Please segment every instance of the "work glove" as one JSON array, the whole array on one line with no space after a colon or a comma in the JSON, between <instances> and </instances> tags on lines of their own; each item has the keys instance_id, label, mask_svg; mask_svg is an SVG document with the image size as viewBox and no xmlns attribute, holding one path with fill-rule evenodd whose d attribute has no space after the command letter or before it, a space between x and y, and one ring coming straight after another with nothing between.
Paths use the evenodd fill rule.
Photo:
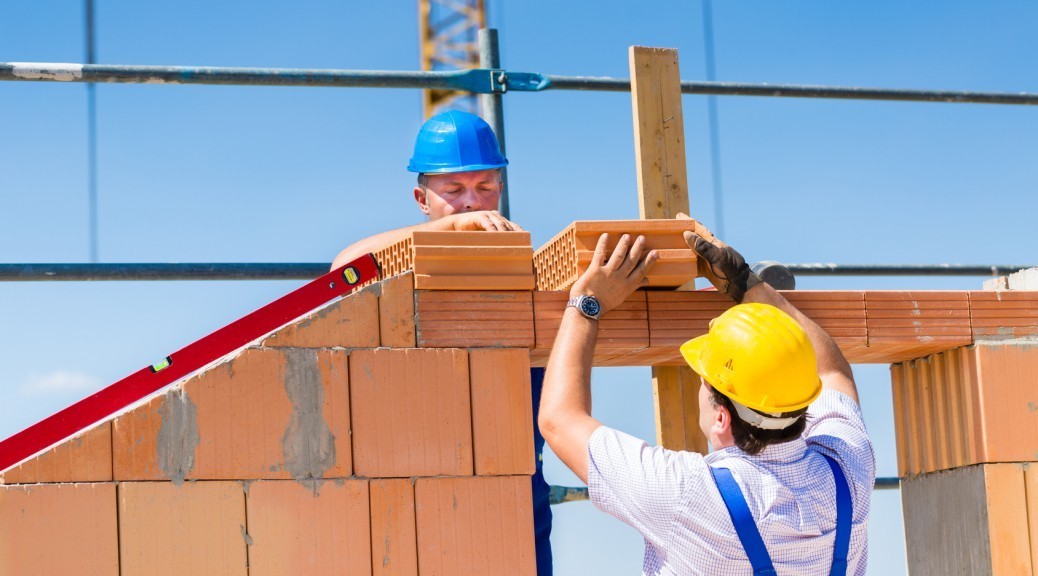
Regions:
<instances>
[{"instance_id":1,"label":"work glove","mask_svg":"<svg viewBox=\"0 0 1038 576\"><path fill-rule=\"evenodd\" d=\"M715 237L704 225L695 222L694 231L685 231L683 235L687 244L698 255L698 267L700 275L706 277L718 291L725 293L737 303L741 303L747 291L763 281L752 271L741 254ZM685 214L679 214L679 219L689 219Z\"/></svg>"}]
</instances>

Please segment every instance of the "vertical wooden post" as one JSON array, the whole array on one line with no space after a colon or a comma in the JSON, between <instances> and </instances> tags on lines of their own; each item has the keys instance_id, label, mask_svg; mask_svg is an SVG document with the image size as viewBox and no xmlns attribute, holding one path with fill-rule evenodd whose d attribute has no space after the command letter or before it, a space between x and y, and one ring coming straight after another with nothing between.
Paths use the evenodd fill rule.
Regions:
<instances>
[{"instance_id":1,"label":"vertical wooden post","mask_svg":"<svg viewBox=\"0 0 1038 576\"><path fill-rule=\"evenodd\" d=\"M687 178L683 120L677 50L632 46L629 51L634 119L635 149L640 216L644 219L674 218L678 212L689 213L690 206ZM652 368L657 444L669 449L705 452L708 444L698 428L698 403L699 377L687 367L657 367Z\"/></svg>"}]
</instances>

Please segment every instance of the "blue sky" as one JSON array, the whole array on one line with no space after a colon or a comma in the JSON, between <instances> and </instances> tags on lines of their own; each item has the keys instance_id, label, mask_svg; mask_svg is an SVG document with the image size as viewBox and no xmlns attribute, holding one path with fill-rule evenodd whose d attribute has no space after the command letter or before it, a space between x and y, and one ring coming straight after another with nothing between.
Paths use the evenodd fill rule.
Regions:
<instances>
[{"instance_id":1,"label":"blue sky","mask_svg":"<svg viewBox=\"0 0 1038 576\"><path fill-rule=\"evenodd\" d=\"M195 86L98 85L100 256L102 262L329 262L342 247L365 235L420 221L405 168L421 117L420 94L412 90ZM1036 263L1034 224L1038 119L1031 107L719 97L721 168L725 185L726 239L752 260L855 263ZM717 78L732 81L1038 93L1032 62L1038 50L1038 6L1031 2L769 2L714 2ZM301 282L140 282L136 283L0 283L0 437L5 437L293 289ZM419 67L416 2L213 2L137 3L96 0L99 63L413 70ZM637 218L630 96L625 93L508 93L505 102L513 217L541 244L574 219ZM0 262L86 262L88 257L85 85L0 82ZM628 76L627 48L633 44L678 48L683 79L705 80L700 2L489 2L489 22L500 29L503 67L546 74ZM635 573L640 565L642 543L633 531L583 503L555 507L557 573ZM0 61L82 62L83 10L79 2L13 0L0 20ZM648 369L602 369L595 373L596 415L606 423L651 440L653 423ZM683 97L692 215L715 226L705 97ZM888 373L885 366L858 366L856 373L882 476L896 475ZM870 575L905 572L899 496L879 491L872 501ZM973 289L983 278L803 278L800 288ZM548 459L549 482L575 485L578 481L555 460Z\"/></svg>"}]
</instances>

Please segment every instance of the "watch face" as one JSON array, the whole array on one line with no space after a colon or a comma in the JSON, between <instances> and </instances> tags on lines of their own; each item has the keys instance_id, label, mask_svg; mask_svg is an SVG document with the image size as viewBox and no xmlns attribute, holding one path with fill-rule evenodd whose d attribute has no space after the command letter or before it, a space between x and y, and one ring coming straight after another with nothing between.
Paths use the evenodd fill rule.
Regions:
<instances>
[{"instance_id":1,"label":"watch face","mask_svg":"<svg viewBox=\"0 0 1038 576\"><path fill-rule=\"evenodd\" d=\"M601 308L599 302L593 297L588 296L582 299L580 303L580 309L583 314L590 316L597 316L600 312Z\"/></svg>"}]
</instances>

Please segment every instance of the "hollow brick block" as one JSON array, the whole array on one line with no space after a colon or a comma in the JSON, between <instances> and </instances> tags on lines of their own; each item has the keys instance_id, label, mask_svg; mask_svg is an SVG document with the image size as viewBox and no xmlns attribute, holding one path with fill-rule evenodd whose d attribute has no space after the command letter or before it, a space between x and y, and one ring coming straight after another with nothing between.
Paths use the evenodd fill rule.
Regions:
<instances>
[{"instance_id":1,"label":"hollow brick block","mask_svg":"<svg viewBox=\"0 0 1038 576\"><path fill-rule=\"evenodd\" d=\"M368 484L367 480L351 479L302 483L294 481L257 481L249 485L246 498L248 537L249 576L300 574L367 576L372 574Z\"/></svg>"},{"instance_id":2,"label":"hollow brick block","mask_svg":"<svg viewBox=\"0 0 1038 576\"><path fill-rule=\"evenodd\" d=\"M608 254L613 251L623 234L643 235L648 249L657 251L659 258L656 264L648 273L649 286L660 287L678 287L696 277L696 256L683 239L683 232L694 230L695 221L662 219L656 220L581 221L574 222L534 253L534 265L537 277L537 289L544 291L567 290L587 268L590 263L599 238L604 233L609 233Z\"/></svg>"},{"instance_id":3,"label":"hollow brick block","mask_svg":"<svg viewBox=\"0 0 1038 576\"><path fill-rule=\"evenodd\" d=\"M956 291L865 291L865 299L868 333L868 350L853 360L861 362L899 362L971 344L973 340L970 325L969 301L966 292Z\"/></svg>"},{"instance_id":4,"label":"hollow brick block","mask_svg":"<svg viewBox=\"0 0 1038 576\"><path fill-rule=\"evenodd\" d=\"M417 478L415 486L415 494L419 568L422 576L470 574L494 574L522 576L532 576L536 573L530 476L488 476L467 478Z\"/></svg>"},{"instance_id":5,"label":"hollow brick block","mask_svg":"<svg viewBox=\"0 0 1038 576\"><path fill-rule=\"evenodd\" d=\"M369 481L371 520L371 559L374 576L418 576L418 565L414 491L413 481L409 479L373 479Z\"/></svg>"},{"instance_id":6,"label":"hollow brick block","mask_svg":"<svg viewBox=\"0 0 1038 576\"><path fill-rule=\"evenodd\" d=\"M408 272L382 281L378 304L379 306L380 346L396 348L412 348L416 346L415 329L415 306L413 282L413 273Z\"/></svg>"},{"instance_id":7,"label":"hollow brick block","mask_svg":"<svg viewBox=\"0 0 1038 576\"><path fill-rule=\"evenodd\" d=\"M93 427L30 459L0 475L0 484L18 484L76 482L106 482L112 480L112 451L111 422L104 422Z\"/></svg>"},{"instance_id":8,"label":"hollow brick block","mask_svg":"<svg viewBox=\"0 0 1038 576\"><path fill-rule=\"evenodd\" d=\"M1034 391L1038 389L1038 344L1026 341L1010 342L984 342L892 366L892 374L899 469L899 475L917 474L981 463L1038 461L1038 400L1034 400Z\"/></svg>"},{"instance_id":9,"label":"hollow brick block","mask_svg":"<svg viewBox=\"0 0 1038 576\"><path fill-rule=\"evenodd\" d=\"M1011 291L972 291L968 293L971 318L972 335L975 340L1000 340L1038 336L1038 291Z\"/></svg>"},{"instance_id":10,"label":"hollow brick block","mask_svg":"<svg viewBox=\"0 0 1038 576\"><path fill-rule=\"evenodd\" d=\"M440 348L511 347L533 347L535 342L534 330L533 299L531 292L507 291L488 292L484 291L429 291L421 290L416 292L415 309L417 343L419 347Z\"/></svg>"},{"instance_id":11,"label":"hollow brick block","mask_svg":"<svg viewBox=\"0 0 1038 576\"><path fill-rule=\"evenodd\" d=\"M115 478L119 480L299 479L345 477L352 473L350 435L347 351L338 350L276 349L248 349L230 361L213 367L115 420L113 431Z\"/></svg>"},{"instance_id":12,"label":"hollow brick block","mask_svg":"<svg viewBox=\"0 0 1038 576\"><path fill-rule=\"evenodd\" d=\"M340 347L346 348L373 347L379 346L379 309L377 291L374 287L367 287L330 303L283 327L265 338L260 345L267 347L323 348Z\"/></svg>"},{"instance_id":13,"label":"hollow brick block","mask_svg":"<svg viewBox=\"0 0 1038 576\"><path fill-rule=\"evenodd\" d=\"M117 529L116 486L111 483L85 483L0 487L0 574L7 575L41 576L74 574L78 576L119 576L119 543Z\"/></svg>"},{"instance_id":14,"label":"hollow brick block","mask_svg":"<svg viewBox=\"0 0 1038 576\"><path fill-rule=\"evenodd\" d=\"M434 290L530 290L535 285L529 232L442 231L416 231L407 237L376 252L375 256L381 265L384 278L410 271L414 272L415 288Z\"/></svg>"},{"instance_id":15,"label":"hollow brick block","mask_svg":"<svg viewBox=\"0 0 1038 576\"><path fill-rule=\"evenodd\" d=\"M400 477L446 475L472 475L473 468L471 406L467 354L463 349L377 349L353 351L350 363L353 428L354 468L357 475L369 477Z\"/></svg>"},{"instance_id":16,"label":"hollow brick block","mask_svg":"<svg viewBox=\"0 0 1038 576\"><path fill-rule=\"evenodd\" d=\"M119 536L121 576L182 576L188 574L204 574L208 576L246 576L248 572L246 522L244 489L241 482L191 482L178 485L167 482L121 482L118 487L119 509Z\"/></svg>"},{"instance_id":17,"label":"hollow brick block","mask_svg":"<svg viewBox=\"0 0 1038 576\"><path fill-rule=\"evenodd\" d=\"M469 353L472 412L474 464L476 475L502 475L531 474L535 472L529 349L472 349Z\"/></svg>"}]
</instances>

